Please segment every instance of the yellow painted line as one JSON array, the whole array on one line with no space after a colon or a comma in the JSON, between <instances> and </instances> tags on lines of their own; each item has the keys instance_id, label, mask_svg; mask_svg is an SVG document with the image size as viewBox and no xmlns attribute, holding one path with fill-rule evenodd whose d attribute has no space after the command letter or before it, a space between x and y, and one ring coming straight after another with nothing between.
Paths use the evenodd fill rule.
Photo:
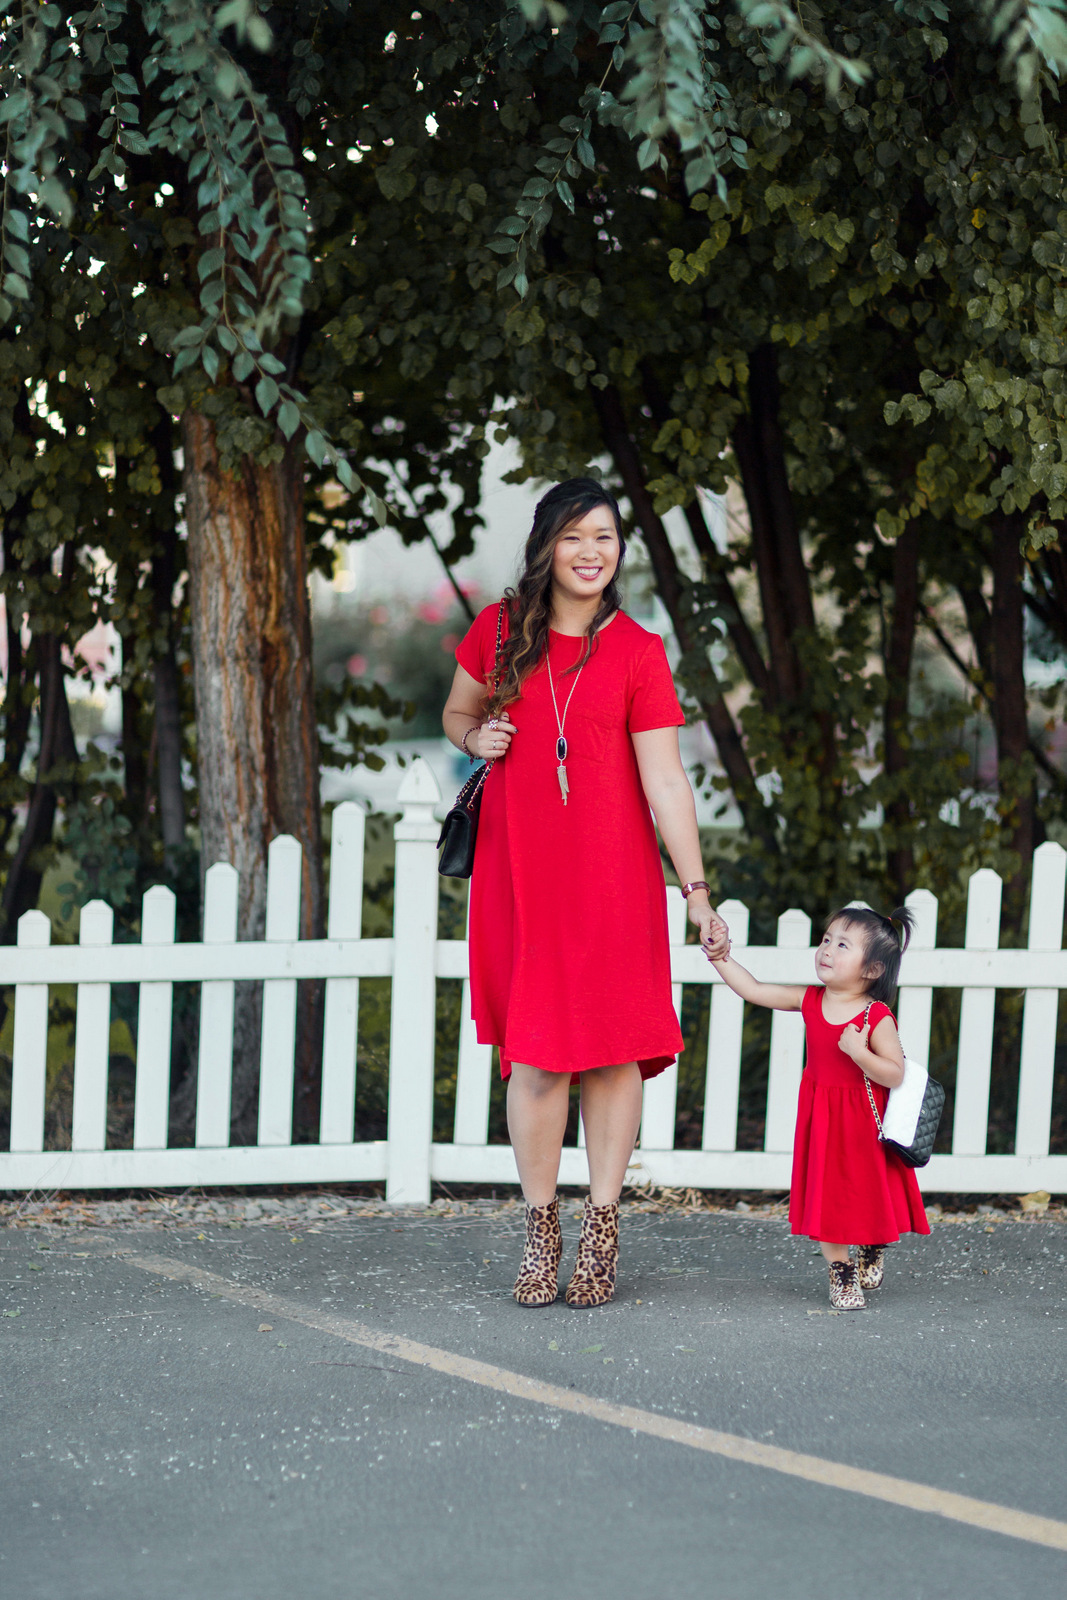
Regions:
<instances>
[{"instance_id":1,"label":"yellow painted line","mask_svg":"<svg viewBox=\"0 0 1067 1600\"><path fill-rule=\"evenodd\" d=\"M121 1259L147 1272L201 1288L262 1313L286 1319L377 1352L529 1402L567 1412L732 1460L1004 1535L1067 1552L1067 1523L926 1485L752 1440L557 1386L484 1362L377 1330L333 1313L322 1311L167 1257L128 1255Z\"/></svg>"}]
</instances>

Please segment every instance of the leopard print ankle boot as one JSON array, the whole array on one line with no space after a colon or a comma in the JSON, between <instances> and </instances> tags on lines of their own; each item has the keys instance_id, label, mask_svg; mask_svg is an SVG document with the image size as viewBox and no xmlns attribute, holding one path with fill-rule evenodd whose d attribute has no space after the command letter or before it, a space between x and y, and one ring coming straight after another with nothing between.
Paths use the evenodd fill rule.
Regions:
<instances>
[{"instance_id":1,"label":"leopard print ankle boot","mask_svg":"<svg viewBox=\"0 0 1067 1600\"><path fill-rule=\"evenodd\" d=\"M859 1285L862 1290L874 1290L882 1285L884 1277L884 1263L885 1251L884 1246L861 1246L856 1248L855 1262Z\"/></svg>"},{"instance_id":2,"label":"leopard print ankle boot","mask_svg":"<svg viewBox=\"0 0 1067 1600\"><path fill-rule=\"evenodd\" d=\"M587 1197L585 1204L575 1269L565 1295L567 1304L576 1308L590 1308L605 1304L613 1298L615 1290L619 1240L619 1207L617 1202L595 1207Z\"/></svg>"},{"instance_id":3,"label":"leopard print ankle boot","mask_svg":"<svg viewBox=\"0 0 1067 1600\"><path fill-rule=\"evenodd\" d=\"M857 1267L853 1262L829 1262L829 1297L831 1306L838 1310L859 1309L865 1307L866 1302L859 1282Z\"/></svg>"},{"instance_id":4,"label":"leopard print ankle boot","mask_svg":"<svg viewBox=\"0 0 1067 1600\"><path fill-rule=\"evenodd\" d=\"M559 1295L558 1273L562 1252L562 1241L557 1198L542 1207L527 1204L525 1213L526 1227L525 1246L518 1276L513 1291L514 1298L523 1306L542 1307L552 1304Z\"/></svg>"}]
</instances>

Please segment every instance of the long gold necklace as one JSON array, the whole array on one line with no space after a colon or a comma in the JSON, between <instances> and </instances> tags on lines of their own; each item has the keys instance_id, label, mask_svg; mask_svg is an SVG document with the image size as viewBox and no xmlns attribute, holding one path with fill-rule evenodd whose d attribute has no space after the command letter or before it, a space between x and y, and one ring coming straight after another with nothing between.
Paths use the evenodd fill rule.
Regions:
<instances>
[{"instance_id":1,"label":"long gold necklace","mask_svg":"<svg viewBox=\"0 0 1067 1600\"><path fill-rule=\"evenodd\" d=\"M556 744L557 774L563 805L567 804L569 785L566 764L568 753L568 743L564 733L565 722L570 703L587 661L584 661L575 676L575 680L565 703L562 718L560 714L553 680L550 657L550 638L546 645L546 662L551 695L558 734Z\"/></svg>"}]
</instances>

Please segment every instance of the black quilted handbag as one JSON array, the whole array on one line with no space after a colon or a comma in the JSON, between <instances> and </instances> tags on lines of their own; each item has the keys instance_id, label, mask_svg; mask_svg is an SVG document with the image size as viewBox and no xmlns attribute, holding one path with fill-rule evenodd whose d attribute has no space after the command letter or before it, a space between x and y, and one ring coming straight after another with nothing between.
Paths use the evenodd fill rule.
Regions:
<instances>
[{"instance_id":1,"label":"black quilted handbag","mask_svg":"<svg viewBox=\"0 0 1067 1600\"><path fill-rule=\"evenodd\" d=\"M924 1167L931 1158L945 1101L945 1090L941 1084L930 1077L925 1067L905 1056L905 1077L901 1084L890 1091L884 1118L879 1116L869 1079L863 1075L869 1100L881 1142L911 1168ZM870 1009L869 1005L864 1020L865 1028Z\"/></svg>"},{"instance_id":2,"label":"black quilted handbag","mask_svg":"<svg viewBox=\"0 0 1067 1600\"><path fill-rule=\"evenodd\" d=\"M457 878L470 878L473 868L478 822L485 782L489 772L495 763L490 760L474 771L462 786L453 805L445 817L438 841L440 875ZM498 615L495 659L494 684L499 667L505 602L502 600Z\"/></svg>"},{"instance_id":3,"label":"black quilted handbag","mask_svg":"<svg viewBox=\"0 0 1067 1600\"><path fill-rule=\"evenodd\" d=\"M474 771L459 792L455 802L445 818L438 841L440 875L458 878L470 878L473 866L478 822L485 779L494 762L488 762Z\"/></svg>"}]
</instances>

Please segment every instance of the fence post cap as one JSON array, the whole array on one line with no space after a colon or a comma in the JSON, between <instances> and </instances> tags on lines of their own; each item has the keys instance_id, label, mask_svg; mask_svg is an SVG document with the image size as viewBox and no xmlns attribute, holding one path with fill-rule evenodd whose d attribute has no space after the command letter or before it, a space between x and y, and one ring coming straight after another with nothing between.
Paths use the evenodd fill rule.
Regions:
<instances>
[{"instance_id":1,"label":"fence post cap","mask_svg":"<svg viewBox=\"0 0 1067 1600\"><path fill-rule=\"evenodd\" d=\"M397 800L406 811L410 805L427 806L435 806L441 800L441 791L431 768L422 757L415 757L402 778L397 795Z\"/></svg>"},{"instance_id":2,"label":"fence post cap","mask_svg":"<svg viewBox=\"0 0 1067 1600\"><path fill-rule=\"evenodd\" d=\"M287 834L279 834L272 839L268 847L268 857L289 855L293 853L302 854L302 847L299 841L294 836Z\"/></svg>"},{"instance_id":3,"label":"fence post cap","mask_svg":"<svg viewBox=\"0 0 1067 1600\"><path fill-rule=\"evenodd\" d=\"M41 910L30 910L23 913L18 920L17 929L17 942L19 946L40 948L49 946L51 935L51 923L49 917Z\"/></svg>"},{"instance_id":4,"label":"fence post cap","mask_svg":"<svg viewBox=\"0 0 1067 1600\"><path fill-rule=\"evenodd\" d=\"M101 899L93 899L81 908L79 942L84 945L111 945L113 938L113 909Z\"/></svg>"},{"instance_id":5,"label":"fence post cap","mask_svg":"<svg viewBox=\"0 0 1067 1600\"><path fill-rule=\"evenodd\" d=\"M790 908L779 916L777 926L779 946L798 948L809 946L811 933L811 917L800 908Z\"/></svg>"}]
</instances>

